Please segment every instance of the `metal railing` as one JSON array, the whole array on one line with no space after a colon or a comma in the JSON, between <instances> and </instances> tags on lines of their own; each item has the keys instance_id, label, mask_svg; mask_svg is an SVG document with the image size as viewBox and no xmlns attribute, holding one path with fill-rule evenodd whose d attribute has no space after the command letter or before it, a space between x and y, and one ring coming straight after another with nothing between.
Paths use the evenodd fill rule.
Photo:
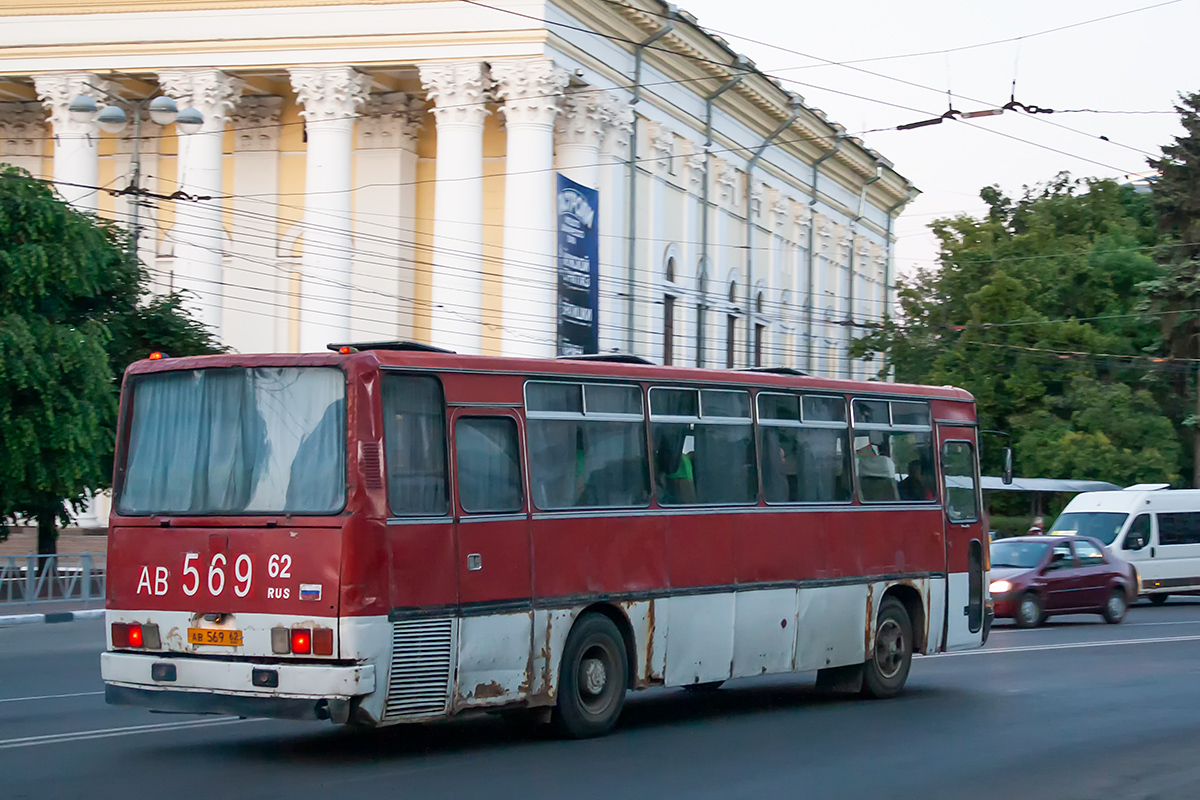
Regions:
<instances>
[{"instance_id":1,"label":"metal railing","mask_svg":"<svg viewBox=\"0 0 1200 800\"><path fill-rule=\"evenodd\" d=\"M0 604L18 604L72 602L103 600L105 596L106 564L105 554L82 553L78 554L7 556L0 556Z\"/></svg>"}]
</instances>

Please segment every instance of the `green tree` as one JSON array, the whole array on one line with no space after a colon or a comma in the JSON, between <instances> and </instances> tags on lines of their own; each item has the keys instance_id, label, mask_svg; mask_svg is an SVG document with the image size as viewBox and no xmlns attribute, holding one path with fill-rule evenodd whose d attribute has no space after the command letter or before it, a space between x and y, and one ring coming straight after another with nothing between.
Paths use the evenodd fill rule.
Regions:
<instances>
[{"instance_id":1,"label":"green tree","mask_svg":"<svg viewBox=\"0 0 1200 800\"><path fill-rule=\"evenodd\" d=\"M179 295L151 296L147 274L128 255L128 235L109 223L71 209L49 186L12 167L0 167L0 520L19 515L38 522L38 553L55 553L56 522L68 523L71 508L78 509L87 491L107 488L111 480L116 410L120 377L128 364L156 348L180 355L220 352L210 332L183 312Z\"/></svg>"},{"instance_id":2,"label":"green tree","mask_svg":"<svg viewBox=\"0 0 1200 800\"><path fill-rule=\"evenodd\" d=\"M899 296L903 313L856 343L856 353L882 359L882 370L899 381L960 386L975 394L982 428L1011 431L1021 475L1063 478L1091 477L1122 483L1178 480L1181 452L1176 430L1161 406L1167 387L1145 356L1157 352L1160 337L1143 325L1138 309L1146 297L1138 288L1161 277L1161 268L1151 256L1159 235L1151 198L1108 180L1074 180L1062 173L1045 186L1027 188L1020 199L1010 199L994 186L980 192L990 211L980 219L964 215L932 223L941 245L939 264L901 282ZM986 469L999 470L997 448L985 449Z\"/></svg>"},{"instance_id":3,"label":"green tree","mask_svg":"<svg viewBox=\"0 0 1200 800\"><path fill-rule=\"evenodd\" d=\"M1158 214L1161 241L1156 256L1164 268L1159 276L1142 287L1147 297L1146 307L1156 313L1165 352L1175 359L1200 359L1200 94L1193 93L1180 96L1180 105L1176 106L1185 135L1175 137L1173 144L1162 148L1162 157L1148 161L1159 173L1153 187L1154 206ZM1200 395L1188 370L1177 370L1173 376L1174 413L1191 432L1193 459L1192 486L1200 488ZM1187 399L1194 392L1191 403Z\"/></svg>"}]
</instances>

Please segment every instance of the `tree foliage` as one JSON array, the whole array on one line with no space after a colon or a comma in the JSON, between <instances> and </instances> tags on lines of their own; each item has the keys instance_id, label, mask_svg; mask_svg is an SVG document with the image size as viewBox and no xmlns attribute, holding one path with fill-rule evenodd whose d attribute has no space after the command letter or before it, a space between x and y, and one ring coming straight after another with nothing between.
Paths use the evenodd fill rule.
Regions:
<instances>
[{"instance_id":1,"label":"tree foliage","mask_svg":"<svg viewBox=\"0 0 1200 800\"><path fill-rule=\"evenodd\" d=\"M1175 426L1164 411L1165 381L1145 356L1158 352L1159 332L1146 327L1140 314L1146 296L1142 287L1161 278L1163 270L1154 257L1159 225L1150 196L1106 180L1074 180L1062 173L1046 185L1027 189L1019 199L1008 198L995 186L980 192L990 211L980 219L961 216L932 223L941 245L940 264L901 282L899 297L903 313L856 343L857 354L882 357L882 369L900 381L961 386L975 394L982 428L1011 431L1019 473L1026 476L1103 479L1119 483L1179 480L1182 452ZM998 470L998 447L985 448L985 469Z\"/></svg>"},{"instance_id":2,"label":"tree foliage","mask_svg":"<svg viewBox=\"0 0 1200 800\"><path fill-rule=\"evenodd\" d=\"M111 479L116 410L120 377L128 364L156 348L180 355L219 352L211 333L184 312L179 295L151 296L146 271L126 257L128 236L115 226L69 208L48 186L13 168L0 168L0 520L17 515L38 520L40 552L53 552L54 522L68 522L70 507L79 508L87 491L107 488Z\"/></svg>"}]
</instances>

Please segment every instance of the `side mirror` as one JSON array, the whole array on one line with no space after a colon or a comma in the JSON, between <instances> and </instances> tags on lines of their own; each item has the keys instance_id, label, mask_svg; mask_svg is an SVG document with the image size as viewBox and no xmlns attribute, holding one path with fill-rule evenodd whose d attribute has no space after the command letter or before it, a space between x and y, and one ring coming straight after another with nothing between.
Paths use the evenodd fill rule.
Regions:
<instances>
[{"instance_id":1,"label":"side mirror","mask_svg":"<svg viewBox=\"0 0 1200 800\"><path fill-rule=\"evenodd\" d=\"M1122 549L1135 551L1144 548L1148 542L1145 534L1138 533L1138 534L1127 535L1123 545Z\"/></svg>"},{"instance_id":2,"label":"side mirror","mask_svg":"<svg viewBox=\"0 0 1200 800\"><path fill-rule=\"evenodd\" d=\"M1003 466L1002 481L1004 485L1011 485L1013 482L1013 452L1011 447L1006 447L1003 452Z\"/></svg>"}]
</instances>

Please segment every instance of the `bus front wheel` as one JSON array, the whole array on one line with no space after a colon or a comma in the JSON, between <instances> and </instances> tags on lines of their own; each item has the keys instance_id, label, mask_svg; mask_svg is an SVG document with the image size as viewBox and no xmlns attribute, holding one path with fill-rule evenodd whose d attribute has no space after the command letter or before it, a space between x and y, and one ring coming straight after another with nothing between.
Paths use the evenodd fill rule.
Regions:
<instances>
[{"instance_id":1,"label":"bus front wheel","mask_svg":"<svg viewBox=\"0 0 1200 800\"><path fill-rule=\"evenodd\" d=\"M574 738L585 738L603 735L612 729L623 708L628 682L627 656L622 636L613 621L601 614L592 613L584 616L576 623L568 637L560 666L557 704L554 714L555 725L561 733Z\"/></svg>"},{"instance_id":2,"label":"bus front wheel","mask_svg":"<svg viewBox=\"0 0 1200 800\"><path fill-rule=\"evenodd\" d=\"M910 667L913 650L913 636L910 618L903 604L893 597L886 597L881 604L877 617L874 646L865 663L863 673L863 691L867 696L881 699L893 697L904 687Z\"/></svg>"}]
</instances>

